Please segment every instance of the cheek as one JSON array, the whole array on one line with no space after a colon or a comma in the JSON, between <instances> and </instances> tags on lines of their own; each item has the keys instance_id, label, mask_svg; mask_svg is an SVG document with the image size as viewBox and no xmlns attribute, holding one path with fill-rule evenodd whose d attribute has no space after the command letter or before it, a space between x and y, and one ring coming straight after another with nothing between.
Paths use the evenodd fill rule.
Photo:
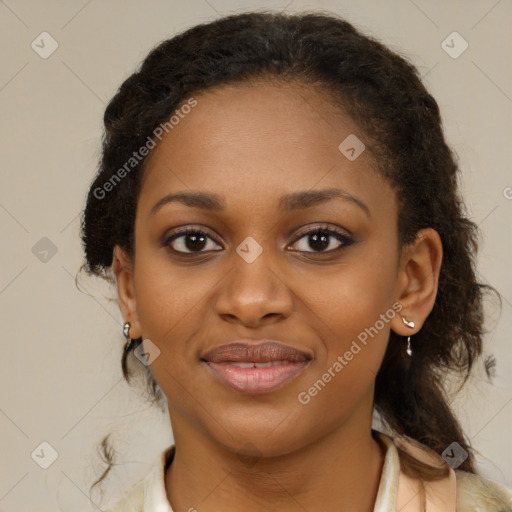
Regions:
<instances>
[{"instance_id":1,"label":"cheek","mask_svg":"<svg viewBox=\"0 0 512 512\"><path fill-rule=\"evenodd\" d=\"M346 380L348 387L355 387L375 378L385 352L389 335L391 321L397 313L393 308L396 277L394 254L379 251L360 252L358 258L336 273L332 279L326 279L318 289L322 291L317 293L320 306L316 310L316 314L322 319L325 350L319 361L323 372L341 357L344 370L337 373L346 376L337 380Z\"/></svg>"},{"instance_id":2,"label":"cheek","mask_svg":"<svg viewBox=\"0 0 512 512\"><path fill-rule=\"evenodd\" d=\"M179 322L185 318L201 300L204 293L203 288L197 279L183 278L184 274L190 277L190 270L180 271L179 267L173 268L165 256L165 248L156 250L149 247L149 242L142 240L140 246L137 246L137 255L134 275L138 314L144 336L149 338L153 337L165 343L165 333L172 335L173 326L179 329Z\"/></svg>"},{"instance_id":3,"label":"cheek","mask_svg":"<svg viewBox=\"0 0 512 512\"><path fill-rule=\"evenodd\" d=\"M181 382L193 380L191 364L197 361L197 338L208 338L210 323L207 318L207 309L211 288L219 278L207 270L203 272L173 268L166 259L142 246L137 256L135 268L135 287L137 299L137 310L143 337L152 341L161 352L151 365L151 370L155 378L166 394L177 388L175 380Z\"/></svg>"},{"instance_id":4,"label":"cheek","mask_svg":"<svg viewBox=\"0 0 512 512\"><path fill-rule=\"evenodd\" d=\"M397 279L395 254L378 250L377 244L368 243L368 247L358 251L346 258L342 265L335 267L327 273L321 274L312 272L309 277L304 276L302 287L304 291L303 298L307 300L308 305L315 308L317 315L324 320L327 326L332 328L332 333L344 333L351 336L355 336L365 328L373 325L380 315L392 306L395 297L394 293Z\"/></svg>"},{"instance_id":5,"label":"cheek","mask_svg":"<svg viewBox=\"0 0 512 512\"><path fill-rule=\"evenodd\" d=\"M362 403L368 404L371 399L376 376L381 366L388 342L391 320L397 314L392 307L392 301L383 286L381 294L378 286L364 289L362 280L353 281L358 285L353 287L351 280L347 280L344 286L331 290L329 308L318 312L329 329L324 329L322 338L325 350L319 351L315 370L301 391L303 393L299 398L300 403L308 403L307 407L311 407L310 417L324 416L325 428L335 427L355 410Z\"/></svg>"}]
</instances>

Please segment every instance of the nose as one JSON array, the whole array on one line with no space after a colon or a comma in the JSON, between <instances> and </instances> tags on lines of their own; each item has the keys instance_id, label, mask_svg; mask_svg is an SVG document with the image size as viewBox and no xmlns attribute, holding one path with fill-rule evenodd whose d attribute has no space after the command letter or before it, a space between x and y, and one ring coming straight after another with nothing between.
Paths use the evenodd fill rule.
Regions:
<instances>
[{"instance_id":1,"label":"nose","mask_svg":"<svg viewBox=\"0 0 512 512\"><path fill-rule=\"evenodd\" d=\"M287 284L285 279L277 264L272 264L271 259L267 257L266 249L252 262L247 261L237 253L233 251L233 263L227 275L221 281L221 287L215 301L216 313L226 321L233 323L239 323L251 328L255 328L276 322L281 321L291 315L293 308L293 295Z\"/></svg>"}]
</instances>

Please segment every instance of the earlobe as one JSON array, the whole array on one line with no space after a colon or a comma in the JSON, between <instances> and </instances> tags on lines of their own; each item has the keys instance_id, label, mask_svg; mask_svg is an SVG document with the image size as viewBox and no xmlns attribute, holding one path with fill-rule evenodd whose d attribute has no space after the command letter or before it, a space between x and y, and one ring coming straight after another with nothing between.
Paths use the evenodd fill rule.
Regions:
<instances>
[{"instance_id":1,"label":"earlobe","mask_svg":"<svg viewBox=\"0 0 512 512\"><path fill-rule=\"evenodd\" d=\"M400 313L391 323L392 330L402 336L409 336L419 331L433 308L437 294L439 277L442 261L442 244L439 234L433 228L426 228L419 231L414 242L403 248L397 281L396 299L402 306ZM409 322L414 322L414 330L404 322L403 317Z\"/></svg>"},{"instance_id":2,"label":"earlobe","mask_svg":"<svg viewBox=\"0 0 512 512\"><path fill-rule=\"evenodd\" d=\"M118 293L119 306L125 322L131 322L130 333L131 338L137 338L141 336L140 324L139 324L133 278L133 266L130 258L123 249L116 245L113 251L113 262L112 267L113 271L116 276Z\"/></svg>"}]
</instances>

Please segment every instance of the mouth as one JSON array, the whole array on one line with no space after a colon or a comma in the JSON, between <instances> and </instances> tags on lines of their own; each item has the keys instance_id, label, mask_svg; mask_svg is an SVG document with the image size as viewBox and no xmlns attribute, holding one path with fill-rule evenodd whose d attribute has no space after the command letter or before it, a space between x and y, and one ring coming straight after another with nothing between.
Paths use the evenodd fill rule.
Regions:
<instances>
[{"instance_id":1,"label":"mouth","mask_svg":"<svg viewBox=\"0 0 512 512\"><path fill-rule=\"evenodd\" d=\"M202 357L201 360L216 379L228 387L238 392L251 395L267 393L277 389L294 379L309 365L312 359L312 355L308 353L274 341L266 340L257 344L252 344L239 340L239 341L213 349Z\"/></svg>"}]
</instances>

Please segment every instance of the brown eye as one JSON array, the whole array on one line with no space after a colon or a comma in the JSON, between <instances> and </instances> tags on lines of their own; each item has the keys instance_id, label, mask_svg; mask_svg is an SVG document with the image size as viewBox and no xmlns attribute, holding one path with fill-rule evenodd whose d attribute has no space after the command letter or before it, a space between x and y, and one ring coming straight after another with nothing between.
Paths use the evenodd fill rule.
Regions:
<instances>
[{"instance_id":1,"label":"brown eye","mask_svg":"<svg viewBox=\"0 0 512 512\"><path fill-rule=\"evenodd\" d=\"M345 234L336 230L325 228L316 228L303 234L297 238L293 245L296 245L298 241L304 240L301 248L296 249L303 252L314 252L321 253L330 252L345 248L353 243L353 240Z\"/></svg>"},{"instance_id":2,"label":"brown eye","mask_svg":"<svg viewBox=\"0 0 512 512\"><path fill-rule=\"evenodd\" d=\"M206 233L200 230L192 228L188 228L186 229L174 234L166 239L163 244L165 246L170 246L172 250L178 253L183 253L188 254L205 252L209 250L219 250L215 248L216 242ZM210 241L214 243L209 243Z\"/></svg>"}]
</instances>

